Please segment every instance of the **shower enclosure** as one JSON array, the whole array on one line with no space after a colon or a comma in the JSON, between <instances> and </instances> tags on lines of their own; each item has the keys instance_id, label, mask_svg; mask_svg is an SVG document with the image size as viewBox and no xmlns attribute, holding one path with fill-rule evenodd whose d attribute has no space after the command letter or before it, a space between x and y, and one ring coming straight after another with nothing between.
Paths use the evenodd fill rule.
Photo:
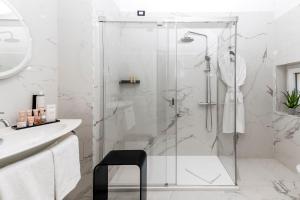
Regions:
<instances>
[{"instance_id":1,"label":"shower enclosure","mask_svg":"<svg viewBox=\"0 0 300 200\"><path fill-rule=\"evenodd\" d=\"M121 150L144 149L148 155L148 187L153 188L170 188L174 187L191 188L218 186L236 186L236 128L233 128L232 133L223 133L222 128L224 101L227 89L218 66L223 58L231 58L227 69L232 71L232 85L235 85L235 69L237 17L202 20L169 20L165 21L144 19L140 21L123 20L103 20L99 21L100 33L101 64L103 83L102 101L103 127L103 157L111 150ZM111 167L110 186L117 188L128 188L137 186L139 179L136 167ZM234 110L232 117L232 127L236 127L236 97L232 102Z\"/></svg>"}]
</instances>

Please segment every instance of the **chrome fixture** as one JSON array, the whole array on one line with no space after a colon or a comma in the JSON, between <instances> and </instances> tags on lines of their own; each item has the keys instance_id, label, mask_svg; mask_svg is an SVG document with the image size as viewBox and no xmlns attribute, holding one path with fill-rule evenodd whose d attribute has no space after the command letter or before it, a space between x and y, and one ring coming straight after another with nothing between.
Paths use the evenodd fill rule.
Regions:
<instances>
[{"instance_id":1,"label":"chrome fixture","mask_svg":"<svg viewBox=\"0 0 300 200\"><path fill-rule=\"evenodd\" d=\"M185 43L189 43L195 41L193 40L195 39L190 36L193 35L200 36L205 38L206 45L205 56L206 67L204 71L206 74L206 100L205 104L201 104L206 106L206 128L210 133L212 130L212 105L215 105L212 103L211 86L211 79L210 75L211 69L211 62L210 64L211 59L209 55L208 54L208 37L207 35L191 31L187 31L184 36L181 40L181 42Z\"/></svg>"},{"instance_id":2,"label":"chrome fixture","mask_svg":"<svg viewBox=\"0 0 300 200\"><path fill-rule=\"evenodd\" d=\"M10 125L8 121L4 119L0 119L0 122L4 124L5 127L10 127ZM6 114L4 112L0 112L0 115Z\"/></svg>"},{"instance_id":3,"label":"chrome fixture","mask_svg":"<svg viewBox=\"0 0 300 200\"><path fill-rule=\"evenodd\" d=\"M0 32L0 34L5 34L9 35L9 38L3 40L6 42L11 43L16 43L20 42L20 40L15 38L12 32L10 31L2 31L4 32Z\"/></svg>"}]
</instances>

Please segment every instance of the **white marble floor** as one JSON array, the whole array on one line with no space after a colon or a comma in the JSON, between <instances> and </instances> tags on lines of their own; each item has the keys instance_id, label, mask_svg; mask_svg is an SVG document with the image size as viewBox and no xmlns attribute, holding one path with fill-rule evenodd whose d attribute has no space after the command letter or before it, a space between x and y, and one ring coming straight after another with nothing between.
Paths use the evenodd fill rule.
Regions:
<instances>
[{"instance_id":1,"label":"white marble floor","mask_svg":"<svg viewBox=\"0 0 300 200\"><path fill-rule=\"evenodd\" d=\"M175 184L176 176L177 174L177 181L178 185L187 186L233 186L234 184L223 165L217 156L179 156L176 158L173 156L164 157L166 156L148 156L148 185L159 185L163 186L165 182L171 185ZM110 183L111 186L117 186L124 185L122 186L139 185L139 171L137 167L133 166L121 166L114 175ZM176 168L176 161L177 163L177 171Z\"/></svg>"},{"instance_id":2,"label":"white marble floor","mask_svg":"<svg viewBox=\"0 0 300 200\"><path fill-rule=\"evenodd\" d=\"M239 183L240 190L236 191L203 191L205 190L197 191L148 191L148 200L300 200L300 176L293 172L277 161L273 159L242 159L238 161ZM109 195L109 200L138 200L138 193L132 192L114 192Z\"/></svg>"},{"instance_id":3,"label":"white marble floor","mask_svg":"<svg viewBox=\"0 0 300 200\"><path fill-rule=\"evenodd\" d=\"M177 181L178 185L185 186L233 186L234 183L224 167L220 160L217 156L178 156L177 175Z\"/></svg>"}]
</instances>

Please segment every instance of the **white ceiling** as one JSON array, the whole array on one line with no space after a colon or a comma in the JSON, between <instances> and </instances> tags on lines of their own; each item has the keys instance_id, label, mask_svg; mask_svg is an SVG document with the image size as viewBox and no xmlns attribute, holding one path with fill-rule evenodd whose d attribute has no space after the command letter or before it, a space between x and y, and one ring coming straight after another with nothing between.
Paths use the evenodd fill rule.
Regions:
<instances>
[{"instance_id":1,"label":"white ceiling","mask_svg":"<svg viewBox=\"0 0 300 200\"><path fill-rule=\"evenodd\" d=\"M293 7L300 4L300 0L114 0L121 12L130 12L135 11L139 9L143 9L149 12L242 12L265 11L271 11L280 14Z\"/></svg>"}]
</instances>

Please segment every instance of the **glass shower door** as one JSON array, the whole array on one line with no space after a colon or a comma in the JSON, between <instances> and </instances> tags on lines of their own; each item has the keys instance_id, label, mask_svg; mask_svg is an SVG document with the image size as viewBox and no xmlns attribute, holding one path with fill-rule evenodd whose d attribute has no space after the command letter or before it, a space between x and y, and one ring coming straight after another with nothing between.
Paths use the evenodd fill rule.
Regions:
<instances>
[{"instance_id":1,"label":"glass shower door","mask_svg":"<svg viewBox=\"0 0 300 200\"><path fill-rule=\"evenodd\" d=\"M157 63L158 71L157 75L158 79L158 83L157 87L158 91L158 114L157 112L158 120L158 132L163 140L161 150L158 154L159 155L164 157L165 175L165 186L174 185L177 183L177 141L177 94L177 65L176 61L177 57L176 52L177 48L176 37L176 23L157 23L157 37L158 41L157 50Z\"/></svg>"},{"instance_id":2,"label":"glass shower door","mask_svg":"<svg viewBox=\"0 0 300 200\"><path fill-rule=\"evenodd\" d=\"M219 69L218 74L218 99L217 104L218 112L217 118L218 124L218 128L217 132L218 136L217 149L219 158L233 182L233 184L237 185L237 151L236 147L237 143L237 128L236 124L237 116L237 89L240 88L236 85L237 81L237 75L241 73L237 73L237 66L236 61L238 53L236 48L237 46L237 22L229 22L219 35L218 40L218 56L219 58L218 63ZM232 101L228 101L228 96L233 96ZM226 57L228 61L226 66ZM232 89L229 89L231 85Z\"/></svg>"},{"instance_id":3,"label":"glass shower door","mask_svg":"<svg viewBox=\"0 0 300 200\"><path fill-rule=\"evenodd\" d=\"M190 23L177 23L177 91L178 117L177 121L178 125L177 132L177 184L183 186L233 186L235 183L235 176L236 162L235 155L236 151L235 146L235 115L234 92L235 73L234 56L230 57L230 50L235 53L235 25L231 22L216 22L206 23L196 22ZM227 88L219 72L219 61L222 56L229 57L228 62L228 68L224 67L225 71L232 70L230 74L231 78L229 84L232 88L233 103L229 102L233 114L225 118L225 123L229 122L232 129L230 133L223 133L223 114L224 100L227 92ZM219 40L221 37L226 41L221 44Z\"/></svg>"},{"instance_id":4,"label":"glass shower door","mask_svg":"<svg viewBox=\"0 0 300 200\"><path fill-rule=\"evenodd\" d=\"M132 150L137 149L146 151L148 156L148 182L149 186L162 186L175 183L176 167L176 111L174 94L176 90L175 71L175 54L172 46L170 46L170 27L165 24L160 24L149 22L106 22L101 23L102 41L104 56L103 54L104 89L103 93L104 99L103 111L104 121L104 157L110 150ZM110 185L115 186L137 186L139 182L138 172L137 168L128 166L124 166L111 169Z\"/></svg>"}]
</instances>

